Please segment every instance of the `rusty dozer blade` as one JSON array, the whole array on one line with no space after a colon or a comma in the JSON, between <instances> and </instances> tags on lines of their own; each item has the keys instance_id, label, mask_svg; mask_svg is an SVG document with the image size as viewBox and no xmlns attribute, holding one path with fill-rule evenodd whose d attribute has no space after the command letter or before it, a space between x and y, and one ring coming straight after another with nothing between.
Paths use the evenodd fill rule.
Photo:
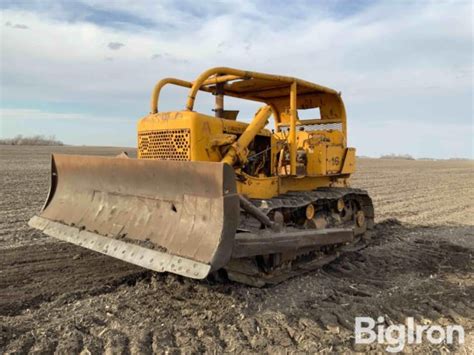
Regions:
<instances>
[{"instance_id":1,"label":"rusty dozer blade","mask_svg":"<svg viewBox=\"0 0 474 355\"><path fill-rule=\"evenodd\" d=\"M239 199L236 191L235 176L232 168L223 163L164 161L66 155L54 154L52 158L51 185L48 197L41 213L30 220L29 225L41 230L46 234L120 259L159 272L167 271L193 278L205 278L209 272L221 268L230 260L236 231L239 221Z\"/></svg>"}]
</instances>

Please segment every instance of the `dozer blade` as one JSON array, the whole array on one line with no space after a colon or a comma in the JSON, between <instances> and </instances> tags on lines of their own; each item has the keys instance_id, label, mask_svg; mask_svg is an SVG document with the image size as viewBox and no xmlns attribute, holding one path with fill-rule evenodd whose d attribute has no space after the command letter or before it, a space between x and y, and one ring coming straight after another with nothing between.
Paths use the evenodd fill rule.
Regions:
<instances>
[{"instance_id":1,"label":"dozer blade","mask_svg":"<svg viewBox=\"0 0 474 355\"><path fill-rule=\"evenodd\" d=\"M223 267L231 257L235 234L239 221L239 199L236 193L235 176L232 167L221 163L164 161L66 155L53 155L50 192L41 213L30 220L29 225L42 231L46 234L146 268L161 272L167 271L193 278L205 278L209 272Z\"/></svg>"}]
</instances>

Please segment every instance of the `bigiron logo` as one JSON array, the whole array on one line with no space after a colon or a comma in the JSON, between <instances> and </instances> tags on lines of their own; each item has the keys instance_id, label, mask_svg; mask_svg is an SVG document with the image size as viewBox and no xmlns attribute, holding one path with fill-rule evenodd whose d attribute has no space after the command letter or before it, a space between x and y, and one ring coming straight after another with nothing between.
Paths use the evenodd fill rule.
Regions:
<instances>
[{"instance_id":1,"label":"bigiron logo","mask_svg":"<svg viewBox=\"0 0 474 355\"><path fill-rule=\"evenodd\" d=\"M412 317L407 318L405 324L393 325L385 327L385 321L384 317L378 317L376 320L370 317L355 317L355 344L371 344L375 342L379 344L387 344L386 351L394 353L402 351L407 344L420 344L426 341L432 344L440 344L444 342L451 345L456 339L459 345L464 343L464 328L459 325L449 325L445 327L437 325L416 325Z\"/></svg>"}]
</instances>

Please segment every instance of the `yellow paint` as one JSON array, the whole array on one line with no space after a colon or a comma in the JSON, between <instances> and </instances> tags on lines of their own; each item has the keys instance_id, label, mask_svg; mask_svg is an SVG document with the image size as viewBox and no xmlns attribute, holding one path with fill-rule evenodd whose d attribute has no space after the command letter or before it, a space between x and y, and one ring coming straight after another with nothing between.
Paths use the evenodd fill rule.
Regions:
<instances>
[{"instance_id":1,"label":"yellow paint","mask_svg":"<svg viewBox=\"0 0 474 355\"><path fill-rule=\"evenodd\" d=\"M271 106L265 106L260 109L255 116L253 120L248 126L245 131L241 134L237 141L230 146L226 154L222 160L222 162L228 164L232 166L239 160L241 163L245 163L247 160L247 148L254 139L257 134L267 125L268 119L271 114Z\"/></svg>"},{"instance_id":2,"label":"yellow paint","mask_svg":"<svg viewBox=\"0 0 474 355\"><path fill-rule=\"evenodd\" d=\"M347 147L346 113L341 96L335 90L296 78L224 68L212 68L202 74L193 82L170 78L159 81L152 92L150 114L138 121L138 159L160 159L225 162L236 168L238 191L252 198L269 198L291 191L304 191L323 186L346 186L350 175L355 171L355 149ZM223 86L224 95L260 102L267 105L258 112L250 124L230 119L219 118L192 111L199 91L215 93L217 84ZM249 153L248 145L257 137L267 143L270 148L270 173L259 172L256 176L251 176L242 170ZM172 112L158 112L158 103L161 90L166 85L176 85L189 88L190 92L184 109ZM298 109L319 108L321 117L307 120L299 120ZM276 129L273 133L265 128L269 115L273 115ZM224 110L224 117L235 118L236 112Z\"/></svg>"},{"instance_id":3,"label":"yellow paint","mask_svg":"<svg viewBox=\"0 0 474 355\"><path fill-rule=\"evenodd\" d=\"M297 168L296 163L297 147L298 149L296 128L297 114L297 82L292 82L290 90L290 126L289 133L290 155L290 175L295 176Z\"/></svg>"}]
</instances>

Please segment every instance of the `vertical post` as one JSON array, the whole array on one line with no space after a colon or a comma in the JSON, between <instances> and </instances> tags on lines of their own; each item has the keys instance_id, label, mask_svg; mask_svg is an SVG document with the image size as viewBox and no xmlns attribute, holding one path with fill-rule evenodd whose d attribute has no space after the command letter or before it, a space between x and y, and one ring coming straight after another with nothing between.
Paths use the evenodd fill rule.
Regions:
<instances>
[{"instance_id":1,"label":"vertical post","mask_svg":"<svg viewBox=\"0 0 474 355\"><path fill-rule=\"evenodd\" d=\"M291 85L290 94L290 130L289 134L290 154L290 175L295 176L296 174L296 161L297 151L296 132L297 110L297 84L295 80Z\"/></svg>"},{"instance_id":2,"label":"vertical post","mask_svg":"<svg viewBox=\"0 0 474 355\"><path fill-rule=\"evenodd\" d=\"M220 118L224 118L224 83L218 83L216 84L215 103L215 107L214 109L215 113L215 117Z\"/></svg>"}]
</instances>

